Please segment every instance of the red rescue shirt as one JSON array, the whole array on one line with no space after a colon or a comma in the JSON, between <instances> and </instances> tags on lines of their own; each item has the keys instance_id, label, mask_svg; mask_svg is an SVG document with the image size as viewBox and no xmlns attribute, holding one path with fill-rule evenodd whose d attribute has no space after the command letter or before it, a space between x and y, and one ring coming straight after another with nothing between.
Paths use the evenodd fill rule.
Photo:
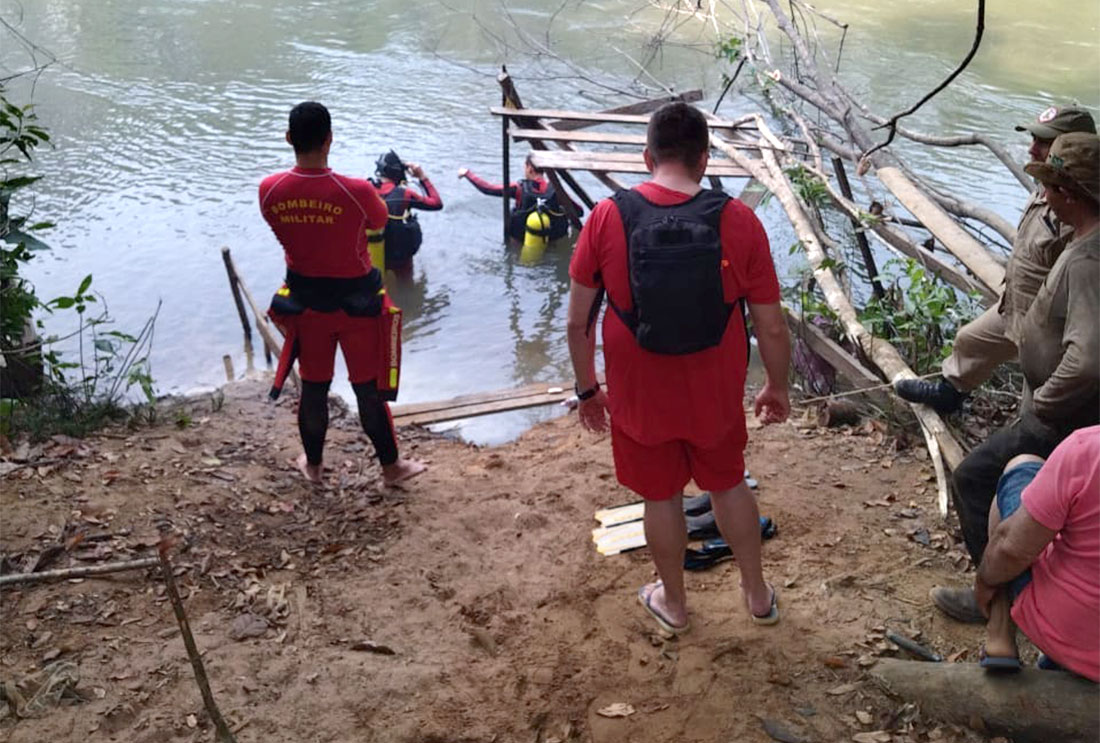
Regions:
<instances>
[{"instance_id":1,"label":"red rescue shirt","mask_svg":"<svg viewBox=\"0 0 1100 743\"><path fill-rule=\"evenodd\" d=\"M261 212L284 249L288 269L307 277L352 278L365 275L371 268L366 230L385 227L388 216L387 207L369 181L339 175L328 169L307 169L295 167L291 170L269 176L260 183L259 192Z\"/></svg>"},{"instance_id":2,"label":"red rescue shirt","mask_svg":"<svg viewBox=\"0 0 1100 743\"><path fill-rule=\"evenodd\" d=\"M603 326L603 340L610 413L615 425L637 442L650 446L681 439L702 447L714 447L733 430L745 432L743 400L747 363L745 329L736 306L720 345L689 355L662 355L643 350L613 310L606 311ZM721 213L720 232L723 252L722 277L726 302L733 303L742 297L754 305L780 302L779 287L764 227L748 207L732 198ZM608 198L597 205L584 226L570 264L570 277L588 288L605 288L611 300L626 313L633 309L627 269L627 243L621 218L615 203ZM664 207L687 201L691 196L648 181L635 189L651 202Z\"/></svg>"}]
</instances>

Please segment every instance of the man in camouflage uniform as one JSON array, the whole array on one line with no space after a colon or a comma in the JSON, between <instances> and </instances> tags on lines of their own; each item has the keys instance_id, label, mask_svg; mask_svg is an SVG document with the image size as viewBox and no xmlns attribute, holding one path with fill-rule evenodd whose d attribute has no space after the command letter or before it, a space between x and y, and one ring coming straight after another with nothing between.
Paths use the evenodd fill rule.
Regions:
<instances>
[{"instance_id":1,"label":"man in camouflage uniform","mask_svg":"<svg viewBox=\"0 0 1100 743\"><path fill-rule=\"evenodd\" d=\"M909 401L927 404L942 414L958 410L968 393L990 378L997 366L1016 359L1021 322L1049 271L1072 237L1072 229L1057 219L1040 187L1032 193L1024 209L1006 268L1004 289L999 302L959 330L951 355L942 363L942 379L936 382L912 379L899 380L895 385L897 395ZM1097 132L1093 117L1083 108L1069 106L1060 108L1051 107L1042 112L1035 122L1016 126L1016 131L1029 131L1034 139L1028 151L1033 163L1044 163L1055 138L1066 132Z\"/></svg>"},{"instance_id":2,"label":"man in camouflage uniform","mask_svg":"<svg viewBox=\"0 0 1100 743\"><path fill-rule=\"evenodd\" d=\"M1100 210L1100 138L1095 134L1076 132L1060 135L1051 146L1045 163L1030 162L1025 170L1042 182L1048 203L1061 222L1071 227L1074 235L1036 290L1027 311L1012 327L1018 339L1019 361L1026 382L1018 417L1011 425L996 431L970 452L953 474L953 497L967 548L976 566L981 563L989 537L988 516L1004 468L1011 459L1023 453L1047 458L1058 444L1076 430L1100 424ZM981 615L972 589L937 587L930 594L936 605L948 615L964 621L980 621Z\"/></svg>"}]
</instances>

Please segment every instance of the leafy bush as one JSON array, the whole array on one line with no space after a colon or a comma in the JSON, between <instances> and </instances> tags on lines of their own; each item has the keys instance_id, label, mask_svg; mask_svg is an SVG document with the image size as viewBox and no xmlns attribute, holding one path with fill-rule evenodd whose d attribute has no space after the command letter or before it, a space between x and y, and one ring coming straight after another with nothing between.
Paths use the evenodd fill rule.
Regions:
<instances>
[{"instance_id":1,"label":"leafy bush","mask_svg":"<svg viewBox=\"0 0 1100 743\"><path fill-rule=\"evenodd\" d=\"M20 270L40 251L49 247L32 234L53 226L46 222L31 223L31 214L15 215L10 211L12 197L42 177L11 171L32 162L34 149L49 142L49 135L39 124L31 105L19 107L8 100L0 86L0 346L5 392L12 396L0 405L0 431L22 433L38 439L57 433L81 434L129 414L123 404L130 388L137 385L149 407L156 401L149 362L156 312L136 337L109 327L113 322L101 297L91 293L92 275L85 276L73 295L42 301ZM42 330L41 313L75 312L78 327L67 335L37 339L35 330ZM56 346L65 340L76 346L76 360L64 359ZM90 304L103 308L97 313L89 313Z\"/></svg>"},{"instance_id":2,"label":"leafy bush","mask_svg":"<svg viewBox=\"0 0 1100 743\"><path fill-rule=\"evenodd\" d=\"M951 352L955 335L960 327L975 316L980 305L977 297L961 294L949 286L939 282L913 259L899 260L895 259L887 262L881 274L886 293L882 300L872 297L859 315L861 321L873 335L888 341L896 347L916 374L921 375L938 370L940 364Z\"/></svg>"}]
</instances>

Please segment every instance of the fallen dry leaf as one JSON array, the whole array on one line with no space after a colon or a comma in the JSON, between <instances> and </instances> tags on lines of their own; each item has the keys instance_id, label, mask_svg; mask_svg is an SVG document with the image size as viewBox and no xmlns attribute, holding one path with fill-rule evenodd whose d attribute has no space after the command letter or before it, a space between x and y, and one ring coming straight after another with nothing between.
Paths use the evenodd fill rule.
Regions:
<instances>
[{"instance_id":1,"label":"fallen dry leaf","mask_svg":"<svg viewBox=\"0 0 1100 743\"><path fill-rule=\"evenodd\" d=\"M598 715L609 718L624 718L634 714L636 710L633 706L627 703L617 702L619 703L613 703L597 711Z\"/></svg>"}]
</instances>

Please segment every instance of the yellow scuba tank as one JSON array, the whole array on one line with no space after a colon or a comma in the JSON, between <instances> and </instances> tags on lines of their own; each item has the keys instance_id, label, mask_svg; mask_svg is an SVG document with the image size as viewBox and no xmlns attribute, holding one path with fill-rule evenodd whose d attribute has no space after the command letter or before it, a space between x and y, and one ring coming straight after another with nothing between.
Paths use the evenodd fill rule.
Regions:
<instances>
[{"instance_id":1,"label":"yellow scuba tank","mask_svg":"<svg viewBox=\"0 0 1100 743\"><path fill-rule=\"evenodd\" d=\"M385 272L385 244L384 237L385 227L375 230L367 229L368 241L368 250L370 259L372 266L378 269L384 276Z\"/></svg>"},{"instance_id":2,"label":"yellow scuba tank","mask_svg":"<svg viewBox=\"0 0 1100 743\"><path fill-rule=\"evenodd\" d=\"M521 253L521 261L525 263L536 262L541 258L549 243L550 215L539 209L535 209L526 217L523 247Z\"/></svg>"}]
</instances>

